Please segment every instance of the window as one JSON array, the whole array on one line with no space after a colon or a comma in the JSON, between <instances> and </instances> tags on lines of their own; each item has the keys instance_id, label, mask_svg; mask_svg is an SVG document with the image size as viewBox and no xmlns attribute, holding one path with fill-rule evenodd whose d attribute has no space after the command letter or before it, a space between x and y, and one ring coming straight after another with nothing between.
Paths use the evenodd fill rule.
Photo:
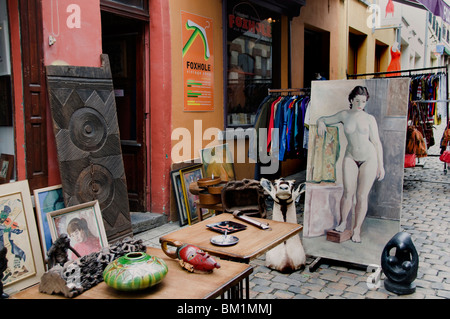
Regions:
<instances>
[{"instance_id":1,"label":"window","mask_svg":"<svg viewBox=\"0 0 450 319\"><path fill-rule=\"evenodd\" d=\"M149 13L148 0L101 0L100 2L102 11L105 11L137 19L145 20L149 20Z\"/></svg>"},{"instance_id":2,"label":"window","mask_svg":"<svg viewBox=\"0 0 450 319\"><path fill-rule=\"evenodd\" d=\"M226 110L227 114L226 127L242 127L254 125L258 106L267 94L269 88L279 87L280 69L280 33L281 15L249 2L243 2L235 0L228 0L227 5L226 37L227 41L227 77Z\"/></svg>"}]
</instances>

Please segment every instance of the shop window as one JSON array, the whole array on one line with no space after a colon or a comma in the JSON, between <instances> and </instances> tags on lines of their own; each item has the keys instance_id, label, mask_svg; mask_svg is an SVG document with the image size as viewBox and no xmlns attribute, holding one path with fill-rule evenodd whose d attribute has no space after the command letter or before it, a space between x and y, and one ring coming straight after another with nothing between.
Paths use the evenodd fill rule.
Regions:
<instances>
[{"instance_id":1,"label":"shop window","mask_svg":"<svg viewBox=\"0 0 450 319\"><path fill-rule=\"evenodd\" d=\"M226 104L226 127L244 127L253 125L256 117L258 106L267 94L269 88L280 87L280 35L281 15L257 5L246 1L228 0L227 5L226 33L227 45L227 69L226 79L227 83Z\"/></svg>"}]
</instances>

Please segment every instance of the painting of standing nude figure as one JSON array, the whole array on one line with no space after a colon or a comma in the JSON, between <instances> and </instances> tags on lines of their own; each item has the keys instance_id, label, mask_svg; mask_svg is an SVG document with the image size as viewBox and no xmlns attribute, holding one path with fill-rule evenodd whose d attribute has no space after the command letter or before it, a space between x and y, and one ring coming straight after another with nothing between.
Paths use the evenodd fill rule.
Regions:
<instances>
[{"instance_id":1,"label":"painting of standing nude figure","mask_svg":"<svg viewBox=\"0 0 450 319\"><path fill-rule=\"evenodd\" d=\"M308 159L307 167L304 224L304 243L307 254L362 264L379 264L382 249L392 236L399 232L403 178L403 168L409 84L409 79L371 79L363 80L327 81L313 82L311 96Z\"/></svg>"}]
</instances>

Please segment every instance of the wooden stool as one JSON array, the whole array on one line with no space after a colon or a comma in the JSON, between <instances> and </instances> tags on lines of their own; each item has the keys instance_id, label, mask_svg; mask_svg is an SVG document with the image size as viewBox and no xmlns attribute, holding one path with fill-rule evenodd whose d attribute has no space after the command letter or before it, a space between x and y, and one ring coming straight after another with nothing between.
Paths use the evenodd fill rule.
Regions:
<instances>
[{"instance_id":1,"label":"wooden stool","mask_svg":"<svg viewBox=\"0 0 450 319\"><path fill-rule=\"evenodd\" d=\"M217 211L224 212L224 209L222 203L214 204L201 204L198 199L195 201L196 205L196 212L200 222L201 220L202 222L203 218L201 213L201 209L205 208L206 209L211 209Z\"/></svg>"},{"instance_id":2,"label":"wooden stool","mask_svg":"<svg viewBox=\"0 0 450 319\"><path fill-rule=\"evenodd\" d=\"M206 204L200 203L200 199L195 201L196 207L196 211L199 221L203 221L203 217L201 213L201 209L206 208L204 209L209 209L217 211L224 212L224 210L223 206L221 202L216 204ZM194 183L190 183L189 188L190 193L194 195L199 195L201 190L203 189L198 186L197 182L192 182Z\"/></svg>"}]
</instances>

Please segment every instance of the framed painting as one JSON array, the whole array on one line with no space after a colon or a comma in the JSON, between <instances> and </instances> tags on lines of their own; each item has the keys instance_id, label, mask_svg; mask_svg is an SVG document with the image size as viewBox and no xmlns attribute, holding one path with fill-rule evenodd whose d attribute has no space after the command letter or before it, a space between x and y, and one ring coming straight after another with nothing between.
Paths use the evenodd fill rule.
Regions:
<instances>
[{"instance_id":1,"label":"framed painting","mask_svg":"<svg viewBox=\"0 0 450 319\"><path fill-rule=\"evenodd\" d=\"M227 143L225 144L219 145L209 148L202 149L199 151L204 170L205 177L219 176L221 180L225 182L235 180L235 174L233 162L234 162L233 157L230 151Z\"/></svg>"},{"instance_id":2,"label":"framed painting","mask_svg":"<svg viewBox=\"0 0 450 319\"><path fill-rule=\"evenodd\" d=\"M62 234L67 234L70 239L70 244L74 249L81 256L87 255L91 253L100 251L104 247L108 246L108 242L98 201L97 200L84 203L47 213L47 217L50 229L52 240L54 241ZM74 260L78 258L71 250L69 253L69 260Z\"/></svg>"},{"instance_id":3,"label":"framed painting","mask_svg":"<svg viewBox=\"0 0 450 319\"><path fill-rule=\"evenodd\" d=\"M198 164L180 170L180 174L185 204L186 205L188 221L189 225L191 225L198 222L197 210L197 206L196 202L200 196L192 194L189 190L189 185L199 179L203 178L202 164ZM208 209L201 209L202 217L206 217L210 213Z\"/></svg>"},{"instance_id":4,"label":"framed painting","mask_svg":"<svg viewBox=\"0 0 450 319\"><path fill-rule=\"evenodd\" d=\"M28 181L24 180L7 184L8 185L0 185L0 250L7 249L6 257L7 261L6 269L3 273L2 283L7 294L11 294L38 283L45 270L39 238L29 187Z\"/></svg>"},{"instance_id":5,"label":"framed painting","mask_svg":"<svg viewBox=\"0 0 450 319\"><path fill-rule=\"evenodd\" d=\"M391 79L370 79L323 81L313 81L311 93L309 143L307 164L303 240L306 253L312 256L321 257L363 265L380 264L382 250L386 244L400 229L400 217L402 205L403 179L403 169L409 87L409 78L393 78Z\"/></svg>"},{"instance_id":6,"label":"framed painting","mask_svg":"<svg viewBox=\"0 0 450 319\"><path fill-rule=\"evenodd\" d=\"M11 179L13 171L14 165L14 157L13 155L5 154L1 154L0 161L0 184L9 183Z\"/></svg>"},{"instance_id":7,"label":"framed painting","mask_svg":"<svg viewBox=\"0 0 450 319\"><path fill-rule=\"evenodd\" d=\"M36 210L36 214L38 222L40 235L44 258L47 256L47 252L50 248L53 242L52 239L50 229L47 218L47 213L65 208L65 206L62 189L62 185L57 185L49 187L33 190Z\"/></svg>"},{"instance_id":8,"label":"framed painting","mask_svg":"<svg viewBox=\"0 0 450 319\"><path fill-rule=\"evenodd\" d=\"M183 190L180 173L180 170L173 170L175 171L171 171L171 176L174 194L175 196L178 214L180 226L184 226L184 225L188 224L188 221L186 205Z\"/></svg>"}]
</instances>

